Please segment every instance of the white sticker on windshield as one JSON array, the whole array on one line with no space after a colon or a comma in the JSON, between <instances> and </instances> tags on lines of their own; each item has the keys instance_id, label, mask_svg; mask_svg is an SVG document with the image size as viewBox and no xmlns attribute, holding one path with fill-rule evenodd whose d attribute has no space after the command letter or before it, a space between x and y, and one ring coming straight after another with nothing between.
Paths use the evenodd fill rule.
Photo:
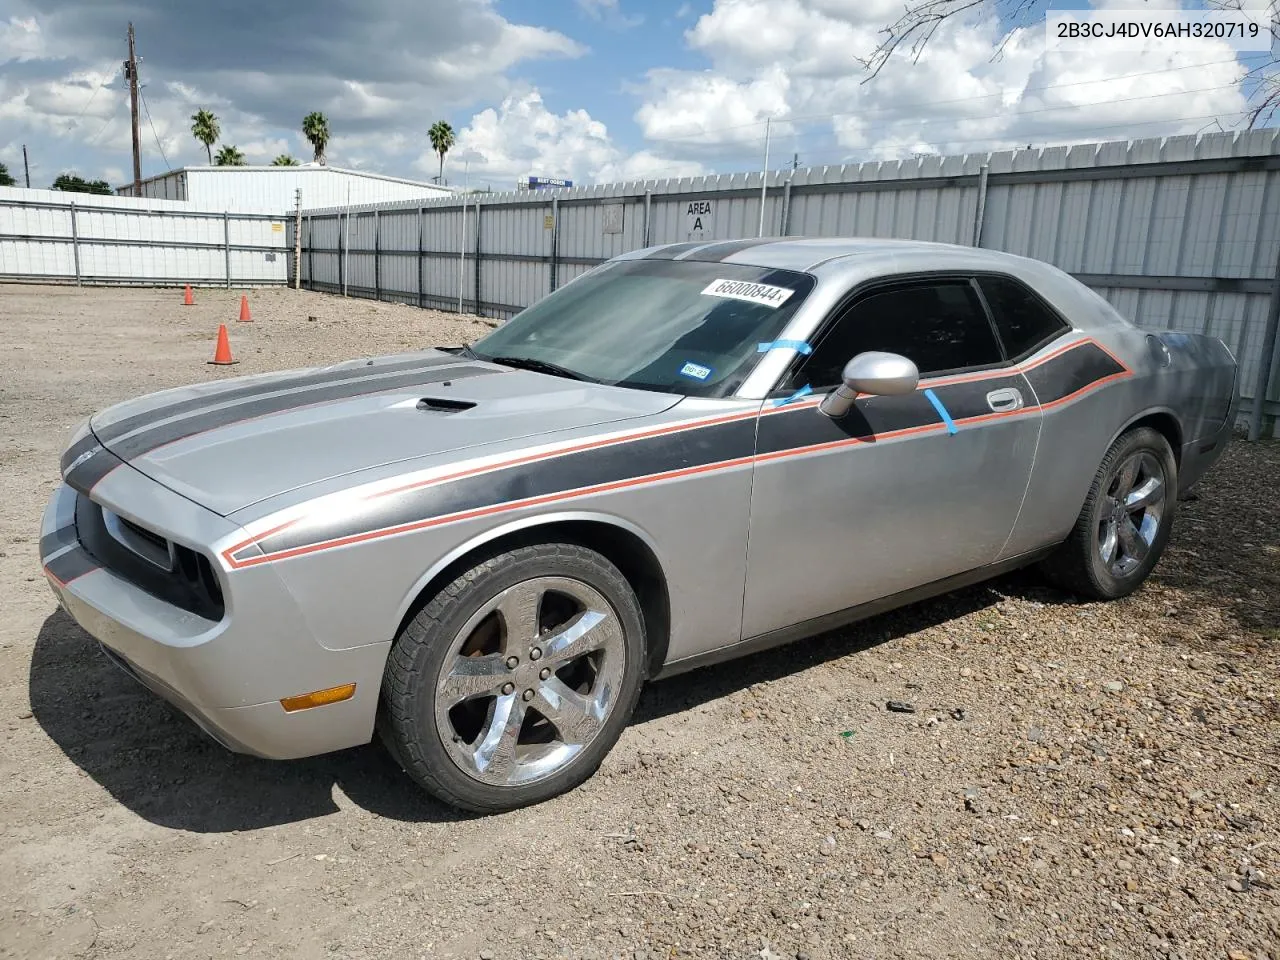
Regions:
<instances>
[{"instance_id":1,"label":"white sticker on windshield","mask_svg":"<svg viewBox=\"0 0 1280 960\"><path fill-rule=\"evenodd\" d=\"M793 293L791 289L757 283L724 279L716 279L702 291L702 295L708 295L736 299L776 308L782 305Z\"/></svg>"}]
</instances>

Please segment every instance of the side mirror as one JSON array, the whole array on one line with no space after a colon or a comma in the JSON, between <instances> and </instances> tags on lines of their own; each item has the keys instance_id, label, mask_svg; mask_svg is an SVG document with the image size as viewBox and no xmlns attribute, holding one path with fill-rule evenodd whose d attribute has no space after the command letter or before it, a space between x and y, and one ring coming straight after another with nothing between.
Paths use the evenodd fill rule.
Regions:
<instances>
[{"instance_id":1,"label":"side mirror","mask_svg":"<svg viewBox=\"0 0 1280 960\"><path fill-rule=\"evenodd\" d=\"M916 390L919 382L918 368L910 359L894 353L867 351L859 354L848 362L842 372L843 384L824 399L818 410L832 419L837 419L847 414L859 394L891 396L909 394Z\"/></svg>"}]
</instances>

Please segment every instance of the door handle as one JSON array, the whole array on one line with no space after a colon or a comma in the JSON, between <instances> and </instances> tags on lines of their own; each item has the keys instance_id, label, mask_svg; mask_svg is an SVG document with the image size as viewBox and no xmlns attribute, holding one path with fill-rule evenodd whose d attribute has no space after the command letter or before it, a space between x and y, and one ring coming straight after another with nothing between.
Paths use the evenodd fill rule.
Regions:
<instances>
[{"instance_id":1,"label":"door handle","mask_svg":"<svg viewBox=\"0 0 1280 960\"><path fill-rule=\"evenodd\" d=\"M991 410L995 412L1007 412L1017 410L1023 407L1023 396L1017 388L1002 388L988 393L986 399Z\"/></svg>"}]
</instances>

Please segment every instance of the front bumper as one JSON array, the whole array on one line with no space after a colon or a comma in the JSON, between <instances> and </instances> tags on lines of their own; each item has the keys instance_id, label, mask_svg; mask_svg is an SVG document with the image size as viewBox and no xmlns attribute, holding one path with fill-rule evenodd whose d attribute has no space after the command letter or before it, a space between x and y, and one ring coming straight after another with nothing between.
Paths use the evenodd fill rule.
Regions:
<instances>
[{"instance_id":1,"label":"front bumper","mask_svg":"<svg viewBox=\"0 0 1280 960\"><path fill-rule=\"evenodd\" d=\"M366 743L371 739L382 672L390 641L334 651L321 646L308 628L298 604L269 565L230 574L219 569L226 606L217 622L167 602L91 552L76 527L77 498L83 511L84 495L63 484L55 490L42 519L40 549L42 566L56 598L69 615L98 642L111 659L142 684L180 709L216 741L236 752L278 760L305 757ZM125 467L112 476L110 490L93 490L93 501L135 517L164 518L150 526L166 537L185 524L205 537L225 524L227 536L239 532L239 528ZM290 713L284 710L281 699L354 682L356 694L349 700Z\"/></svg>"}]
</instances>

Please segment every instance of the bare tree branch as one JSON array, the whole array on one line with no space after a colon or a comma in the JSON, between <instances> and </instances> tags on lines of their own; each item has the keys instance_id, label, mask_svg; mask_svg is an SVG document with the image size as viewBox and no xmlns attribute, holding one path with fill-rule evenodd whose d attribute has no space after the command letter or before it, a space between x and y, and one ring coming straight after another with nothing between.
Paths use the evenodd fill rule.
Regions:
<instances>
[{"instance_id":1,"label":"bare tree branch","mask_svg":"<svg viewBox=\"0 0 1280 960\"><path fill-rule=\"evenodd\" d=\"M991 63L1000 57L1014 33L1045 15L1050 4L1049 0L908 0L898 19L880 31L883 39L868 56L856 58L867 72L861 83L868 83L876 79L888 62L901 50L911 63L916 63L942 26L971 12L983 12L995 15L1008 26L990 58ZM1243 80L1255 85L1247 94L1249 128L1268 125L1280 111L1280 59L1275 52L1280 46L1280 0L1270 0L1267 7L1273 43L1271 51L1257 54L1265 60L1247 71ZM1210 9L1236 12L1255 8L1245 6L1244 0L1205 0Z\"/></svg>"}]
</instances>

